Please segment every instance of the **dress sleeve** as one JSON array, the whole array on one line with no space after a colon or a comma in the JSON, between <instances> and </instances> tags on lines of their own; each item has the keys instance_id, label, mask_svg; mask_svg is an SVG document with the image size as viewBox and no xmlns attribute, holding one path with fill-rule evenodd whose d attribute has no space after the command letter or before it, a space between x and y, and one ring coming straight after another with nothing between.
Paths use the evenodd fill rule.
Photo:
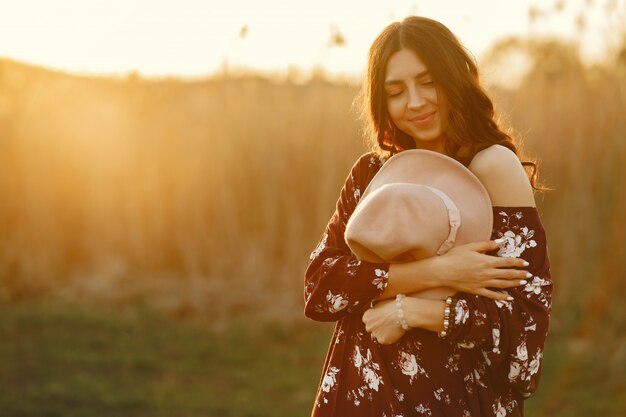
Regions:
<instances>
[{"instance_id":1,"label":"dress sleeve","mask_svg":"<svg viewBox=\"0 0 626 417\"><path fill-rule=\"evenodd\" d=\"M513 297L513 301L498 301L475 295L459 292L455 308L455 316L447 338L457 343L459 347L480 350L479 354L484 357L484 364L514 387L521 396L527 397L536 391L541 374L543 351L549 325L551 308L552 284L546 237L537 209L533 207L494 207L494 223L492 239L505 238L499 250L487 254L505 257L522 258L531 264L525 269L532 274L532 278L527 279L527 284L502 291Z\"/></svg>"},{"instance_id":2,"label":"dress sleeve","mask_svg":"<svg viewBox=\"0 0 626 417\"><path fill-rule=\"evenodd\" d=\"M304 294L306 316L316 321L335 321L350 313L365 310L384 290L387 284L389 263L372 263L358 260L352 253L344 239L345 226L356 206L361 194L370 178L373 164L380 164L379 159L367 154L359 159L352 168L341 191L335 210L317 246L310 256L310 263L305 273Z\"/></svg>"}]
</instances>

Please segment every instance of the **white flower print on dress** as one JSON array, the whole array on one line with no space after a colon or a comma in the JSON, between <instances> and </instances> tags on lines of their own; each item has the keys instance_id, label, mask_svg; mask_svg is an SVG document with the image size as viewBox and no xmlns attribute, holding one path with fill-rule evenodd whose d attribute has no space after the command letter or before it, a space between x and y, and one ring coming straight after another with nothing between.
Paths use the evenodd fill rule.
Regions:
<instances>
[{"instance_id":1,"label":"white flower print on dress","mask_svg":"<svg viewBox=\"0 0 626 417\"><path fill-rule=\"evenodd\" d=\"M441 393L443 393L443 388L439 388L433 392L436 399L440 401L441 401Z\"/></svg>"},{"instance_id":2,"label":"white flower print on dress","mask_svg":"<svg viewBox=\"0 0 626 417\"><path fill-rule=\"evenodd\" d=\"M322 391L329 393L331 389L332 389L336 382L336 375L338 374L339 370L339 369L335 367L331 367L326 374L323 379L322 384Z\"/></svg>"},{"instance_id":3,"label":"white flower print on dress","mask_svg":"<svg viewBox=\"0 0 626 417\"><path fill-rule=\"evenodd\" d=\"M374 369L370 368L365 368L363 371L363 378L366 383L367 383L368 387L378 392L381 381L381 380L380 376L376 373Z\"/></svg>"},{"instance_id":4,"label":"white flower print on dress","mask_svg":"<svg viewBox=\"0 0 626 417\"><path fill-rule=\"evenodd\" d=\"M532 239L535 233L534 230L530 230L526 227L513 226L504 233L499 232L497 237L505 239L497 254L498 256L507 257L520 257L521 253L528 247L536 247L537 245L536 241ZM504 228L509 228L511 218L514 217L519 220L523 217L522 212L517 212L509 216L506 212L502 211L499 213L503 218Z\"/></svg>"},{"instance_id":5,"label":"white flower print on dress","mask_svg":"<svg viewBox=\"0 0 626 417\"><path fill-rule=\"evenodd\" d=\"M433 393L435 397L438 401L442 401L443 400L446 404L450 404L451 400L450 399L450 395L445 393L443 388L438 388L437 390L433 391Z\"/></svg>"},{"instance_id":6,"label":"white flower print on dress","mask_svg":"<svg viewBox=\"0 0 626 417\"><path fill-rule=\"evenodd\" d=\"M468 320L470 311L468 306L466 300L461 299L456 302L455 308L455 324L458 325L463 324Z\"/></svg>"},{"instance_id":7,"label":"white flower print on dress","mask_svg":"<svg viewBox=\"0 0 626 417\"><path fill-rule=\"evenodd\" d=\"M534 276L532 281L529 282L525 285L524 290L526 292L533 293L537 295L541 293L542 291L541 287L550 285L550 282L541 278L537 276Z\"/></svg>"},{"instance_id":8,"label":"white flower print on dress","mask_svg":"<svg viewBox=\"0 0 626 417\"><path fill-rule=\"evenodd\" d=\"M327 241L329 236L328 233L325 233L322 239L316 248L310 255L310 259L311 261L319 257L320 253L325 249Z\"/></svg>"},{"instance_id":9,"label":"white flower print on dress","mask_svg":"<svg viewBox=\"0 0 626 417\"><path fill-rule=\"evenodd\" d=\"M540 360L542 355L539 351L533 358L533 360L529 363L528 370L530 375L533 375L537 373L539 369L540 364Z\"/></svg>"},{"instance_id":10,"label":"white flower print on dress","mask_svg":"<svg viewBox=\"0 0 626 417\"><path fill-rule=\"evenodd\" d=\"M533 375L534 375L539 371L541 360L543 355L541 349L537 349L537 352L535 353L530 361L526 343L527 342L523 341L517 348L515 354L512 358L509 371L509 380L513 382L518 380L523 381L530 381Z\"/></svg>"},{"instance_id":11,"label":"white flower print on dress","mask_svg":"<svg viewBox=\"0 0 626 417\"><path fill-rule=\"evenodd\" d=\"M304 288L305 299L307 303L310 301L314 287L315 287L315 283L311 281L307 282Z\"/></svg>"},{"instance_id":12,"label":"white flower print on dress","mask_svg":"<svg viewBox=\"0 0 626 417\"><path fill-rule=\"evenodd\" d=\"M409 376L411 385L418 374L428 376L423 368L417 363L417 359L415 355L401 351L398 360L398 366L403 374Z\"/></svg>"},{"instance_id":13,"label":"white flower print on dress","mask_svg":"<svg viewBox=\"0 0 626 417\"><path fill-rule=\"evenodd\" d=\"M482 387L485 388L487 388L487 386L482 382L481 378L481 374L479 370L478 369L474 369L473 373L474 381Z\"/></svg>"},{"instance_id":14,"label":"white flower print on dress","mask_svg":"<svg viewBox=\"0 0 626 417\"><path fill-rule=\"evenodd\" d=\"M524 288L524 292L528 292L527 297L528 298L535 296L543 303L546 308L551 308L551 301L549 297L543 292L542 287L551 285L553 284L549 281L541 278L535 275L532 280L533 281L528 282Z\"/></svg>"},{"instance_id":15,"label":"white flower print on dress","mask_svg":"<svg viewBox=\"0 0 626 417\"><path fill-rule=\"evenodd\" d=\"M464 378L465 386L465 388L468 394L472 394L473 393L474 381L473 373L469 373L471 374L467 374Z\"/></svg>"},{"instance_id":16,"label":"white flower print on dress","mask_svg":"<svg viewBox=\"0 0 626 417\"><path fill-rule=\"evenodd\" d=\"M403 402L405 397L403 393L396 389L394 389L394 393L397 399L401 402Z\"/></svg>"},{"instance_id":17,"label":"white flower print on dress","mask_svg":"<svg viewBox=\"0 0 626 417\"><path fill-rule=\"evenodd\" d=\"M525 327L524 330L527 331L536 331L537 326L536 323Z\"/></svg>"},{"instance_id":18,"label":"white flower print on dress","mask_svg":"<svg viewBox=\"0 0 626 417\"><path fill-rule=\"evenodd\" d=\"M459 366L461 355L457 353L454 354L448 357L447 362L445 366L445 368L449 370L451 373L459 370Z\"/></svg>"},{"instance_id":19,"label":"white flower print on dress","mask_svg":"<svg viewBox=\"0 0 626 417\"><path fill-rule=\"evenodd\" d=\"M486 323L487 315L479 310L477 309L475 310L474 311L474 325L477 326L481 326L485 324Z\"/></svg>"},{"instance_id":20,"label":"white flower print on dress","mask_svg":"<svg viewBox=\"0 0 626 417\"><path fill-rule=\"evenodd\" d=\"M346 308L348 304L348 300L344 299L343 295L335 295L329 290L326 298L328 305L328 311L331 313L336 313Z\"/></svg>"},{"instance_id":21,"label":"white flower print on dress","mask_svg":"<svg viewBox=\"0 0 626 417\"><path fill-rule=\"evenodd\" d=\"M472 349L475 347L475 343L473 342L458 342L457 345L458 347L466 349Z\"/></svg>"},{"instance_id":22,"label":"white flower print on dress","mask_svg":"<svg viewBox=\"0 0 626 417\"><path fill-rule=\"evenodd\" d=\"M415 407L415 411L421 414L429 416L432 416L432 410L427 406L422 403L419 404L419 405Z\"/></svg>"},{"instance_id":23,"label":"white flower print on dress","mask_svg":"<svg viewBox=\"0 0 626 417\"><path fill-rule=\"evenodd\" d=\"M537 245L536 241L531 238L534 236L534 231L530 230L526 227L522 227L519 234L517 234L511 230L499 234L500 239L501 237L504 241L497 253L498 256L505 257L512 257L517 258L521 256L521 255L527 247L536 247Z\"/></svg>"},{"instance_id":24,"label":"white flower print on dress","mask_svg":"<svg viewBox=\"0 0 626 417\"><path fill-rule=\"evenodd\" d=\"M496 304L498 308L505 308L510 312L508 313L512 313L513 309L513 304L511 301L505 300L495 300L495 304ZM506 295L510 295L505 291L501 291L501 293L505 294Z\"/></svg>"},{"instance_id":25,"label":"white flower print on dress","mask_svg":"<svg viewBox=\"0 0 626 417\"><path fill-rule=\"evenodd\" d=\"M347 400L352 400L355 406L359 406L361 402L359 398L362 398L364 395L362 391L358 389L358 393L354 390L350 390L347 395Z\"/></svg>"},{"instance_id":26,"label":"white flower print on dress","mask_svg":"<svg viewBox=\"0 0 626 417\"><path fill-rule=\"evenodd\" d=\"M489 353L486 351L482 349L481 348L481 352L485 361L485 363L489 366L491 366L491 361L489 357Z\"/></svg>"},{"instance_id":27,"label":"white flower print on dress","mask_svg":"<svg viewBox=\"0 0 626 417\"><path fill-rule=\"evenodd\" d=\"M505 417L509 413L513 412L517 406L517 401L511 398L504 397L504 402L501 397L497 397L492 405L493 411L496 417Z\"/></svg>"},{"instance_id":28,"label":"white flower print on dress","mask_svg":"<svg viewBox=\"0 0 626 417\"><path fill-rule=\"evenodd\" d=\"M512 362L510 366L509 374L508 376L509 380L513 382L513 381L517 380L521 372L521 368L520 364L516 362Z\"/></svg>"},{"instance_id":29,"label":"white flower print on dress","mask_svg":"<svg viewBox=\"0 0 626 417\"><path fill-rule=\"evenodd\" d=\"M374 154L370 156L369 161L369 166L371 167L376 165L381 166L386 162L386 158L385 158L382 156L378 156L378 157Z\"/></svg>"},{"instance_id":30,"label":"white flower print on dress","mask_svg":"<svg viewBox=\"0 0 626 417\"><path fill-rule=\"evenodd\" d=\"M335 257L331 257L324 259L323 264L323 266L327 268L331 268L339 261L341 257L339 256L333 256Z\"/></svg>"},{"instance_id":31,"label":"white flower print on dress","mask_svg":"<svg viewBox=\"0 0 626 417\"><path fill-rule=\"evenodd\" d=\"M364 357L358 345L355 345L355 350L352 359L354 365L358 370L364 384L359 390L359 392L364 393L368 390L378 391L380 385L384 384L382 378L378 373L380 370L380 365L372 360L372 351L368 348ZM368 398L371 402L372 398L371 391L368 396Z\"/></svg>"},{"instance_id":32,"label":"white flower print on dress","mask_svg":"<svg viewBox=\"0 0 626 417\"><path fill-rule=\"evenodd\" d=\"M528 358L528 354L526 346L526 342L522 342L517 348L516 354L517 352L516 358L521 361L526 361Z\"/></svg>"},{"instance_id":33,"label":"white flower print on dress","mask_svg":"<svg viewBox=\"0 0 626 417\"><path fill-rule=\"evenodd\" d=\"M343 342L345 341L341 340L345 333L343 329L339 329L339 330L336 337L335 344L338 344Z\"/></svg>"},{"instance_id":34,"label":"white flower print on dress","mask_svg":"<svg viewBox=\"0 0 626 417\"><path fill-rule=\"evenodd\" d=\"M361 261L357 259L350 259L347 264L346 269L346 274L351 277L355 277L357 274L358 269L357 268L361 265Z\"/></svg>"},{"instance_id":35,"label":"white flower print on dress","mask_svg":"<svg viewBox=\"0 0 626 417\"><path fill-rule=\"evenodd\" d=\"M496 417L505 417L507 413L506 408L501 404L500 400L497 400L496 403L493 404L493 410L495 414Z\"/></svg>"},{"instance_id":36,"label":"white flower print on dress","mask_svg":"<svg viewBox=\"0 0 626 417\"><path fill-rule=\"evenodd\" d=\"M372 281L372 283L377 289L382 290L384 287L385 280L388 278L388 272L384 270L380 269L375 269L375 273L376 277Z\"/></svg>"},{"instance_id":37,"label":"white flower print on dress","mask_svg":"<svg viewBox=\"0 0 626 417\"><path fill-rule=\"evenodd\" d=\"M354 199L358 204L358 200L359 202L361 196L361 192L358 186L355 186L353 194Z\"/></svg>"},{"instance_id":38,"label":"white flower print on dress","mask_svg":"<svg viewBox=\"0 0 626 417\"><path fill-rule=\"evenodd\" d=\"M498 328L494 328L492 329L493 347L494 345L492 352L495 353L500 353L499 347L500 341L500 329Z\"/></svg>"}]
</instances>

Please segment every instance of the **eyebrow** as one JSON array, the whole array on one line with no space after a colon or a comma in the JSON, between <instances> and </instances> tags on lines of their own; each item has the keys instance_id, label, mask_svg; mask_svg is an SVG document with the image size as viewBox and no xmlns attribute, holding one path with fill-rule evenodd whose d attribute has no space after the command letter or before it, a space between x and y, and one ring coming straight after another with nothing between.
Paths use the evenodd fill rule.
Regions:
<instances>
[{"instance_id":1,"label":"eyebrow","mask_svg":"<svg viewBox=\"0 0 626 417\"><path fill-rule=\"evenodd\" d=\"M384 82L385 86L393 85L397 84L401 84L403 82L400 80L391 79ZM418 79L430 74L428 70L426 70L417 74L414 78L414 79Z\"/></svg>"}]
</instances>

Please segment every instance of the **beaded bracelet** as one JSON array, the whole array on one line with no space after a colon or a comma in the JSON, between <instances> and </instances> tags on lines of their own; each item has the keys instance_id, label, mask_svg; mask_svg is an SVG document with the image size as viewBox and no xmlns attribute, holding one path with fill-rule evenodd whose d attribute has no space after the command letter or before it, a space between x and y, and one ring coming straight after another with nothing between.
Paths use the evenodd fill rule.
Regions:
<instances>
[{"instance_id":1,"label":"beaded bracelet","mask_svg":"<svg viewBox=\"0 0 626 417\"><path fill-rule=\"evenodd\" d=\"M396 303L398 319L398 323L401 327L402 329L406 331L410 329L405 319L404 313L402 307L402 299L406 297L405 296L404 294L397 294L396 297Z\"/></svg>"},{"instance_id":2,"label":"beaded bracelet","mask_svg":"<svg viewBox=\"0 0 626 417\"><path fill-rule=\"evenodd\" d=\"M441 338L445 338L447 336L450 325L450 317L452 309L453 298L450 296L448 296L445 301L446 303L444 311L444 320L443 325L444 329L440 332L438 336Z\"/></svg>"}]
</instances>

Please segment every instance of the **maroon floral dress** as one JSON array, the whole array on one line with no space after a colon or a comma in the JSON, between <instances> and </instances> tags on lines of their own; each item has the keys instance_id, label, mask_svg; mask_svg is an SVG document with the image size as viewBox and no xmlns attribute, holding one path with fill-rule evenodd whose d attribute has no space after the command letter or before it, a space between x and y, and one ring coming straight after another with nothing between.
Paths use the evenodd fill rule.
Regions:
<instances>
[{"instance_id":1,"label":"maroon floral dress","mask_svg":"<svg viewBox=\"0 0 626 417\"><path fill-rule=\"evenodd\" d=\"M449 335L441 340L436 333L421 329L411 329L394 345L382 345L371 339L362 322L362 314L386 287L389 264L364 262L356 259L344 241L345 226L366 186L385 161L372 153L367 153L356 162L344 185L334 213L317 247L311 254L311 261L305 275L305 315L314 320L336 322L311 416L363 417L368 416L384 417L413 416L450 417L523 416L523 401L536 390L540 379L544 344L549 326L552 287L545 234L537 209L533 207L493 207L494 221L492 239L503 238L507 241L500 249L488 254L506 257L521 257L531 263L527 270L533 274L526 285L505 290L514 301L499 301L459 292Z\"/></svg>"}]
</instances>

